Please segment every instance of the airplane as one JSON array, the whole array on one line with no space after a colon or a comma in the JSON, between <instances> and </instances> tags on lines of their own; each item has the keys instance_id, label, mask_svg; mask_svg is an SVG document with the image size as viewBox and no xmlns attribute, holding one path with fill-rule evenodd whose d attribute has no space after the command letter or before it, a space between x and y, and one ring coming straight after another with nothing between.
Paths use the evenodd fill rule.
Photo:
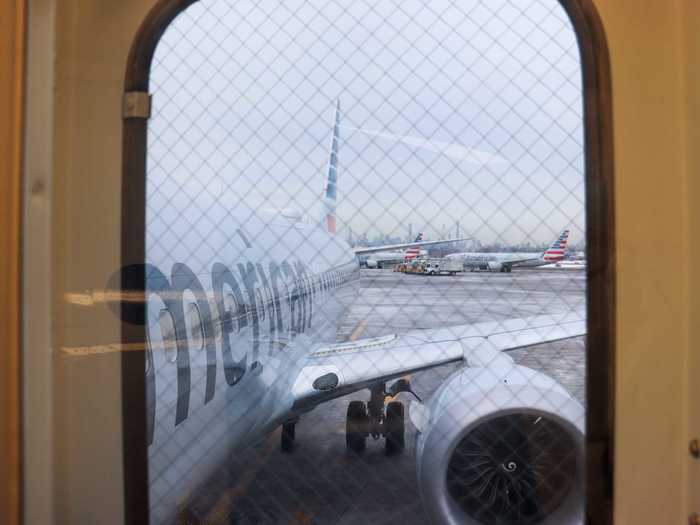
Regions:
<instances>
[{"instance_id":1,"label":"airplane","mask_svg":"<svg viewBox=\"0 0 700 525\"><path fill-rule=\"evenodd\" d=\"M368 268L378 268L380 269L388 265L395 264L411 260L423 255L427 255L427 251L423 250L416 246L408 248L404 251L393 251L379 252L371 255L366 259L365 264ZM423 234L421 231L416 237L415 242L421 242L423 239ZM444 242L450 242L450 240L444 240Z\"/></svg>"},{"instance_id":2,"label":"airplane","mask_svg":"<svg viewBox=\"0 0 700 525\"><path fill-rule=\"evenodd\" d=\"M425 330L418 329L346 342L336 341L337 329L359 288L358 254L436 243L432 241L354 250L334 232L340 111L337 103L321 218L317 224L299 223L279 214L262 214L244 206L224 210L222 221L196 249L183 242L164 243L155 235L147 235L145 274L146 330L145 375L150 523L171 523L189 497L236 451L252 445L281 426L281 451L293 453L296 422L315 407L335 398L369 389L369 401L352 400L347 407L345 441L350 454L362 454L369 435L382 436L387 455L404 451L405 412L402 402L387 400L412 389L404 375L452 363L463 363L428 400L410 402L409 418L419 431L416 452L417 473L422 501L433 523L456 523L509 522L583 523L585 408L552 378L515 363L506 351L586 334L585 312L573 311ZM186 208L168 224L173 231L187 227ZM114 312L126 322L135 322L117 302Z\"/></svg>"},{"instance_id":3,"label":"airplane","mask_svg":"<svg viewBox=\"0 0 700 525\"><path fill-rule=\"evenodd\" d=\"M498 271L510 273L513 267L536 267L553 264L564 259L570 231L566 228L544 252L540 253L527 252L523 253L508 253L466 252L450 254L447 258L462 260L465 268L486 270L494 272Z\"/></svg>"}]
</instances>

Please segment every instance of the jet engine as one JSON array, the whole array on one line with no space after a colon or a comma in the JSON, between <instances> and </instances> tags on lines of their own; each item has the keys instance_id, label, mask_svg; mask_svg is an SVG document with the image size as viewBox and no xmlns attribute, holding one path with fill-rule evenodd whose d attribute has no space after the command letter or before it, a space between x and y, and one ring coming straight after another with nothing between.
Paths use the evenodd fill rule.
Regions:
<instances>
[{"instance_id":1,"label":"jet engine","mask_svg":"<svg viewBox=\"0 0 700 525\"><path fill-rule=\"evenodd\" d=\"M526 367L501 364L495 367L466 368L455 373L442 385L425 405L414 402L411 406L411 419L418 429L417 460L418 481L423 502L432 522L441 524L518 525L543 524L571 525L583 523L584 465L584 408L551 378Z\"/></svg>"},{"instance_id":2,"label":"jet engine","mask_svg":"<svg viewBox=\"0 0 700 525\"><path fill-rule=\"evenodd\" d=\"M494 272L498 272L503 271L503 264L499 262L491 261L487 263L487 267L489 271Z\"/></svg>"}]
</instances>

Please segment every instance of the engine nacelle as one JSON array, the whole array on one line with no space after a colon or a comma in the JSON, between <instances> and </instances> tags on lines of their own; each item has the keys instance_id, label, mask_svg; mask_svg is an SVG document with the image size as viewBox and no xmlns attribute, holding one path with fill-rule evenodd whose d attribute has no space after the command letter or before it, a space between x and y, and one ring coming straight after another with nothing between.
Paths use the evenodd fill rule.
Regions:
<instances>
[{"instance_id":1,"label":"engine nacelle","mask_svg":"<svg viewBox=\"0 0 700 525\"><path fill-rule=\"evenodd\" d=\"M487 263L487 267L489 271L494 272L499 272L503 270L503 264L499 262L491 261Z\"/></svg>"},{"instance_id":2,"label":"engine nacelle","mask_svg":"<svg viewBox=\"0 0 700 525\"><path fill-rule=\"evenodd\" d=\"M462 369L447 379L426 405L411 404L411 419L419 430L417 449L418 483L425 508L433 523L448 524L490 525L517 524L570 525L583 523L584 479L584 432L585 409L552 379L529 368L513 365Z\"/></svg>"}]
</instances>

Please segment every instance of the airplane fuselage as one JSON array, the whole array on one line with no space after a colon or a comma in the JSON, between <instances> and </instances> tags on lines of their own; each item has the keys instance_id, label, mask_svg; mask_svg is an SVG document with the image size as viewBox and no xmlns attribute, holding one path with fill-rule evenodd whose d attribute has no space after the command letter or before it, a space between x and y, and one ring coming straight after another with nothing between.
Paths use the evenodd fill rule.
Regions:
<instances>
[{"instance_id":1,"label":"airplane fuselage","mask_svg":"<svg viewBox=\"0 0 700 525\"><path fill-rule=\"evenodd\" d=\"M477 252L471 253L457 253L448 255L447 258L459 258L467 268L482 269L489 269L491 265L507 265L512 264L513 266L526 267L535 267L549 263L542 258L541 252L536 253L530 252L519 253L513 252L499 253Z\"/></svg>"},{"instance_id":2,"label":"airplane fuselage","mask_svg":"<svg viewBox=\"0 0 700 525\"><path fill-rule=\"evenodd\" d=\"M281 217L261 217L248 210L238 208L235 217L227 213L217 227L194 251L191 243L168 243L166 249L151 229L147 240L148 346L146 367L147 423L151 517L153 522L168 521L176 509L233 451L253 442L294 415L291 388L302 359L321 344L335 343L338 325L357 290L360 269L353 250L339 237L307 224L293 223ZM185 231L174 224L171 231Z\"/></svg>"}]
</instances>

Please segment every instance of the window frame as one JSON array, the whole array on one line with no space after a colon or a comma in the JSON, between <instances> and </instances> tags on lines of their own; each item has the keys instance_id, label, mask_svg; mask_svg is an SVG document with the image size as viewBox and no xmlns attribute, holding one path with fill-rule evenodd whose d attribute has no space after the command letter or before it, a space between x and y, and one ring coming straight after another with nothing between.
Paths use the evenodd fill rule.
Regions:
<instances>
[{"instance_id":1,"label":"window frame","mask_svg":"<svg viewBox=\"0 0 700 525\"><path fill-rule=\"evenodd\" d=\"M569 17L577 37L581 57L585 143L586 242L588 259L587 272L587 352L586 375L587 406L586 427L586 506L587 522L595 524L612 524L613 514L614 416L615 396L615 256L613 182L614 169L610 59L604 28L592 0L558 0ZM146 160L148 115L131 115L123 119L122 208L121 240L122 266L145 263ZM159 0L141 24L132 45L127 62L124 87L125 94L134 93L148 94L151 62L159 40L173 20L197 0ZM127 415L125 410L123 421L125 517L126 523L145 523L148 517L147 447L145 422ZM145 406L144 352L123 352L122 357L122 388L124 406ZM121 341L126 344L144 342L144 327L124 324ZM123 284L124 288L145 290L145 280Z\"/></svg>"}]
</instances>

